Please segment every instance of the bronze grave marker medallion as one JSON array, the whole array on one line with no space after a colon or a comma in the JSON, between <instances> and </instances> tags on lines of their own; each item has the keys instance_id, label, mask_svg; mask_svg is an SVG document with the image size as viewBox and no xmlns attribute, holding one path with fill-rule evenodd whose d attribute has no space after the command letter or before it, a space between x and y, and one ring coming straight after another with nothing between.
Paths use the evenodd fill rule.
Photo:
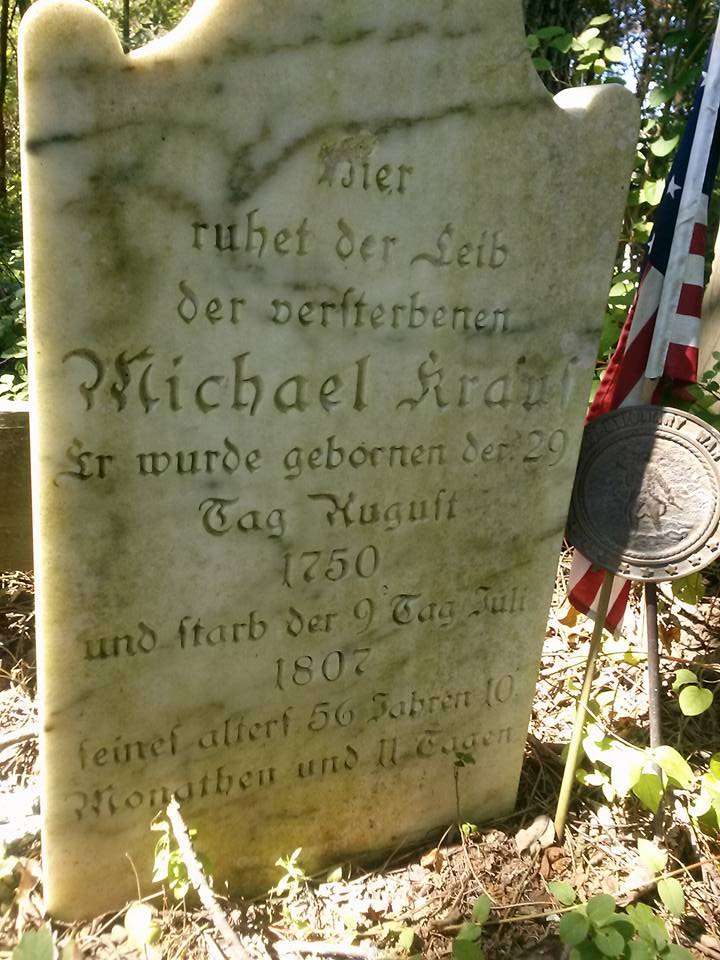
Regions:
<instances>
[{"instance_id":1,"label":"bronze grave marker medallion","mask_svg":"<svg viewBox=\"0 0 720 960\"><path fill-rule=\"evenodd\" d=\"M655 582L677 579L702 569L720 555L720 433L694 415L666 407L643 405L611 412L590 423L585 430L573 493L567 532L569 540L593 563L628 579Z\"/></svg>"}]
</instances>

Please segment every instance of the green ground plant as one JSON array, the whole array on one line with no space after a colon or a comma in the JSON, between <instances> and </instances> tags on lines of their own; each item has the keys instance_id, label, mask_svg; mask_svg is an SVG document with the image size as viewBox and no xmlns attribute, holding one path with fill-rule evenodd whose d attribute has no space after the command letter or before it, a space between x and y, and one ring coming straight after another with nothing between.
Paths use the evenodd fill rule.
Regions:
<instances>
[{"instance_id":1,"label":"green ground plant","mask_svg":"<svg viewBox=\"0 0 720 960\"><path fill-rule=\"evenodd\" d=\"M612 958L619 960L692 960L692 954L686 949L671 942L671 937L661 916L645 903L619 908L614 897L602 893L584 902L578 902L577 892L567 882L553 881L548 884L548 889L560 906L558 933L560 938L569 949L569 960L605 960ZM474 904L471 920L462 925L453 943L452 960L485 960L482 944L483 928L491 916L492 904L488 896L483 895ZM681 884L674 877L662 877L657 881L658 893L665 908L672 916L679 919L686 913L685 899Z\"/></svg>"},{"instance_id":2,"label":"green ground plant","mask_svg":"<svg viewBox=\"0 0 720 960\"><path fill-rule=\"evenodd\" d=\"M181 852L173 837L171 825L166 819L160 817L151 824L151 830L159 834L154 853L153 876L153 882L165 885L171 890L176 900L182 900L190 890L191 885L186 865ZM202 854L197 854L205 872L208 872L209 863ZM187 832L191 839L197 834L197 830L191 829Z\"/></svg>"},{"instance_id":3,"label":"green ground plant","mask_svg":"<svg viewBox=\"0 0 720 960\"><path fill-rule=\"evenodd\" d=\"M686 949L671 942L665 923L647 904L630 905L624 910L619 910L613 897L607 894L600 894L562 915L559 927L560 938L570 949L570 960L604 960L608 958L620 958L624 960L692 960L692 954ZM575 900L575 892L564 883L562 891L553 890L563 904L571 896ZM672 906L684 908L684 902L674 900Z\"/></svg>"}]
</instances>

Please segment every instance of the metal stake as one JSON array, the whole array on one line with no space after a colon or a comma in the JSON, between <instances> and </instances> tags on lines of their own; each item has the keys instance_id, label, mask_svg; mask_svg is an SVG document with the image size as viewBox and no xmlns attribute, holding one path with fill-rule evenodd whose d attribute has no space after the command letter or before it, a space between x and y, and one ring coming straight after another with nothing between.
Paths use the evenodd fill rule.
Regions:
<instances>
[{"instance_id":1,"label":"metal stake","mask_svg":"<svg viewBox=\"0 0 720 960\"><path fill-rule=\"evenodd\" d=\"M659 661L657 587L655 583L647 582L644 588L647 656L647 668L646 672L649 707L649 738L651 750L661 746L663 742L661 712L661 691ZM654 839L659 840L662 836L664 795L661 795L653 826ZM662 779L661 769L653 763L653 772Z\"/></svg>"},{"instance_id":2,"label":"metal stake","mask_svg":"<svg viewBox=\"0 0 720 960\"><path fill-rule=\"evenodd\" d=\"M585 673L567 756L557 807L555 821L555 829L557 840L561 839L565 828L585 725L588 704L594 675L597 656L599 652L613 584L614 576L610 571L605 573L599 596L594 628L589 649Z\"/></svg>"},{"instance_id":3,"label":"metal stake","mask_svg":"<svg viewBox=\"0 0 720 960\"><path fill-rule=\"evenodd\" d=\"M658 631L657 592L656 584L647 582L644 589L646 622L647 652L647 683L649 703L649 735L650 745L653 749L662 745L661 698L659 663Z\"/></svg>"}]
</instances>

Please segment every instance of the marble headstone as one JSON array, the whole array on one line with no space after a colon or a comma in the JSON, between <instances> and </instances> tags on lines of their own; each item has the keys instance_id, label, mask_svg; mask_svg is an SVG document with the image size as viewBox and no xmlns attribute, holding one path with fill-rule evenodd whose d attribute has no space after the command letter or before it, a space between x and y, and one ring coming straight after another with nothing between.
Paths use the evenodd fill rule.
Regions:
<instances>
[{"instance_id":1,"label":"marble headstone","mask_svg":"<svg viewBox=\"0 0 720 960\"><path fill-rule=\"evenodd\" d=\"M30 463L29 418L28 404L22 401L0 402L0 572L21 570L26 571L33 569Z\"/></svg>"},{"instance_id":2,"label":"marble headstone","mask_svg":"<svg viewBox=\"0 0 720 960\"><path fill-rule=\"evenodd\" d=\"M534 71L524 40L520 0L202 0L171 35L126 57L109 21L84 0L38 0L24 18L21 42L22 139L32 356L33 452L43 737L42 746L46 891L51 912L67 918L111 908L136 891L130 856L148 892L153 847L150 820L176 795L217 880L241 891L259 891L277 879L276 859L301 846L305 870L410 844L458 817L477 822L508 813L514 805L531 702L635 141L637 113L631 93L616 86L582 88L553 100Z\"/></svg>"}]
</instances>

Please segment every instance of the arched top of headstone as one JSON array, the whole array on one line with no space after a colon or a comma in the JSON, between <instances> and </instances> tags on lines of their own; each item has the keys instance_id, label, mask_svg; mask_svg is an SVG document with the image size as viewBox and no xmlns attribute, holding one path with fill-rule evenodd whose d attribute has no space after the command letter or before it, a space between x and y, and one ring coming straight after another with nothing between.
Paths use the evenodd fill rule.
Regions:
<instances>
[{"instance_id":1,"label":"arched top of headstone","mask_svg":"<svg viewBox=\"0 0 720 960\"><path fill-rule=\"evenodd\" d=\"M130 86L150 71L176 81L181 74L198 70L209 76L252 77L253 86L266 84L269 97L291 96L307 113L331 111L334 103L353 97L361 111L373 112L373 104L395 104L390 122L412 122L448 110L468 113L487 104L509 109L531 104L549 109L553 100L533 66L525 40L521 0L415 0L412 4L379 0L198 0L172 32L126 55L112 23L87 0L38 0L24 17L21 29L21 67L28 83L57 82L58 116L67 114L68 89L63 92L63 80L74 90L95 86L101 77L118 70ZM609 85L578 88L555 97L555 103L569 114L587 116L590 107L602 106L598 126L607 126L614 116L620 128L630 93L621 87ZM32 138L35 126L33 110L25 111L27 132Z\"/></svg>"}]
</instances>

